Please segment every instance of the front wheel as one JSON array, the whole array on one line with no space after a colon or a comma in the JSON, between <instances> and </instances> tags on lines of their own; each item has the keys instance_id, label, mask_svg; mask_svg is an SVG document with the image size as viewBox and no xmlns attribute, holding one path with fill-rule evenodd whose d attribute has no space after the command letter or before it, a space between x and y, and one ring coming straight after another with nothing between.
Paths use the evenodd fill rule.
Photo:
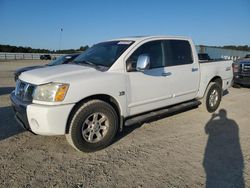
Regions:
<instances>
[{"instance_id":1,"label":"front wheel","mask_svg":"<svg viewBox=\"0 0 250 188\"><path fill-rule=\"evenodd\" d=\"M206 107L206 110L211 113L216 111L218 108L220 104L222 96L222 90L221 86L217 83L215 82L211 82L208 86L207 90L202 102L204 107Z\"/></svg>"},{"instance_id":2,"label":"front wheel","mask_svg":"<svg viewBox=\"0 0 250 188\"><path fill-rule=\"evenodd\" d=\"M116 134L118 127L118 117L116 112L112 106L105 102L100 100L92 100L85 103L77 109L75 113L72 118L69 129L68 133L66 135L68 142L76 149L83 152L87 152L96 151L102 149L110 144Z\"/></svg>"},{"instance_id":3,"label":"front wheel","mask_svg":"<svg viewBox=\"0 0 250 188\"><path fill-rule=\"evenodd\" d=\"M241 85L234 82L233 81L232 87L235 88L241 88Z\"/></svg>"}]
</instances>

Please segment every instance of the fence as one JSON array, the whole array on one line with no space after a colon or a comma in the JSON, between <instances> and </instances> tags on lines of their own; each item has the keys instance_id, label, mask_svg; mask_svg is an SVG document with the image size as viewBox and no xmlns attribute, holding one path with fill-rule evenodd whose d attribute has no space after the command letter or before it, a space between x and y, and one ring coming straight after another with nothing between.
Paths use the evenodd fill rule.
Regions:
<instances>
[{"instance_id":1,"label":"fence","mask_svg":"<svg viewBox=\"0 0 250 188\"><path fill-rule=\"evenodd\" d=\"M45 55L42 53L10 53L0 52L0 60L35 60L40 59L40 55ZM49 54L53 60L53 58L56 58L62 55L66 55L64 54Z\"/></svg>"}]
</instances>

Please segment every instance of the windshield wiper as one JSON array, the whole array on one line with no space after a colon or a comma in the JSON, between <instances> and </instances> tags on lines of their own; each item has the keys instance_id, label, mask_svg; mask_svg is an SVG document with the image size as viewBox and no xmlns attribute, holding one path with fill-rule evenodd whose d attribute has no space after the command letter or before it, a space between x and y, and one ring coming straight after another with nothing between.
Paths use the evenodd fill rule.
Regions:
<instances>
[{"instance_id":1,"label":"windshield wiper","mask_svg":"<svg viewBox=\"0 0 250 188\"><path fill-rule=\"evenodd\" d=\"M74 63L79 64L84 64L96 67L96 63L95 65L94 63L84 60L80 61L73 61Z\"/></svg>"},{"instance_id":2,"label":"windshield wiper","mask_svg":"<svg viewBox=\"0 0 250 188\"><path fill-rule=\"evenodd\" d=\"M97 68L104 67L108 67L100 64L96 64L86 60L81 60L83 61L73 61L73 63L79 64L83 64L91 66Z\"/></svg>"}]
</instances>

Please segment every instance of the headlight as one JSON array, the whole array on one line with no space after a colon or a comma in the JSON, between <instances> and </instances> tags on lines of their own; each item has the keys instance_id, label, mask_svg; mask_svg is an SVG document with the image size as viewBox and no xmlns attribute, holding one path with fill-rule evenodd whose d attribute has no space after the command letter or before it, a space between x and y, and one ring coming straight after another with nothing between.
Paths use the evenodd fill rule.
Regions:
<instances>
[{"instance_id":1,"label":"headlight","mask_svg":"<svg viewBox=\"0 0 250 188\"><path fill-rule=\"evenodd\" d=\"M235 63L232 64L233 68L233 72L235 73L238 73L240 68L240 65Z\"/></svg>"},{"instance_id":2,"label":"headlight","mask_svg":"<svg viewBox=\"0 0 250 188\"><path fill-rule=\"evenodd\" d=\"M69 84L57 83L47 83L49 84L40 85L36 87L33 97L34 101L35 100L50 102L58 102L63 101L65 97L69 87Z\"/></svg>"}]
</instances>

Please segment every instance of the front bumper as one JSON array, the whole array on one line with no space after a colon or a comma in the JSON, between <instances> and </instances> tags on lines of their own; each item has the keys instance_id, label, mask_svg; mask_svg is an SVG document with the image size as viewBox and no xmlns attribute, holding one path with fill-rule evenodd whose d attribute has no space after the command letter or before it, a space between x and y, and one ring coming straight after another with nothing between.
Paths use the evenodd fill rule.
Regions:
<instances>
[{"instance_id":1,"label":"front bumper","mask_svg":"<svg viewBox=\"0 0 250 188\"><path fill-rule=\"evenodd\" d=\"M15 118L18 123L25 129L27 130L31 130L28 122L27 111L26 112L27 108L27 106L31 103L26 103L21 101L16 98L14 93L13 91L10 95L10 97L12 105L13 110L15 114Z\"/></svg>"},{"instance_id":2,"label":"front bumper","mask_svg":"<svg viewBox=\"0 0 250 188\"><path fill-rule=\"evenodd\" d=\"M249 76L237 75L235 76L234 77L234 83L245 85L250 85L250 74Z\"/></svg>"},{"instance_id":3,"label":"front bumper","mask_svg":"<svg viewBox=\"0 0 250 188\"><path fill-rule=\"evenodd\" d=\"M36 134L43 135L64 135L65 133L67 123L69 115L74 105L75 104L60 105L54 106L44 105L29 103L25 103L16 98L15 94L11 93L10 97L17 121L26 129Z\"/></svg>"}]
</instances>

